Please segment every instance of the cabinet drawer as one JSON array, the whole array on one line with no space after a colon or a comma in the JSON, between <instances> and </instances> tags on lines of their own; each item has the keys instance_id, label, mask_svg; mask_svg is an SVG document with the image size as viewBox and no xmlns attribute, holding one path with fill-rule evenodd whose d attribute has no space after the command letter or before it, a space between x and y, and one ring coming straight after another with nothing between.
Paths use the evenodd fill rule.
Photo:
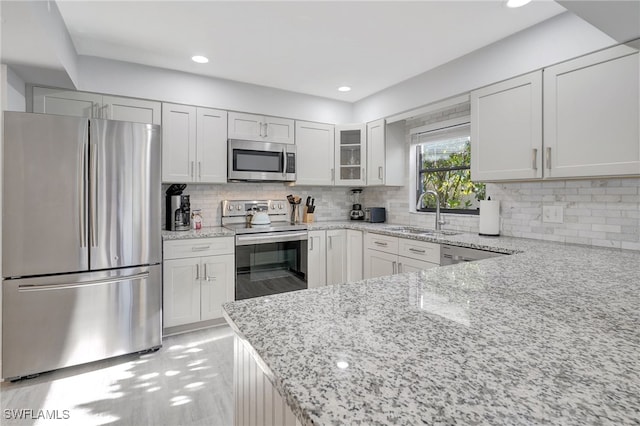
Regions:
<instances>
[{"instance_id":1,"label":"cabinet drawer","mask_svg":"<svg viewBox=\"0 0 640 426\"><path fill-rule=\"evenodd\" d=\"M437 264L440 264L440 245L435 243L405 239L399 239L399 248L398 255Z\"/></svg>"},{"instance_id":2,"label":"cabinet drawer","mask_svg":"<svg viewBox=\"0 0 640 426\"><path fill-rule=\"evenodd\" d=\"M221 237L217 238L206 238L164 241L164 259L174 259L224 254L233 254L235 244L234 237Z\"/></svg>"},{"instance_id":3,"label":"cabinet drawer","mask_svg":"<svg viewBox=\"0 0 640 426\"><path fill-rule=\"evenodd\" d=\"M393 254L398 254L398 238L396 237L389 236L370 233L367 233L365 237L365 246L367 249L371 249Z\"/></svg>"}]
</instances>

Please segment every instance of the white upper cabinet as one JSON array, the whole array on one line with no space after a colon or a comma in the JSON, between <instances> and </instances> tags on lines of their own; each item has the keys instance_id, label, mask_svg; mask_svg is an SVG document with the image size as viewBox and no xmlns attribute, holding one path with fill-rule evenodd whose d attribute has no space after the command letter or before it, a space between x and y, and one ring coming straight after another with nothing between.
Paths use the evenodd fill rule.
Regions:
<instances>
[{"instance_id":1,"label":"white upper cabinet","mask_svg":"<svg viewBox=\"0 0 640 426\"><path fill-rule=\"evenodd\" d=\"M364 124L357 124L353 125L341 125L335 127L335 177L334 181L336 186L364 186L366 183L366 133Z\"/></svg>"},{"instance_id":2,"label":"white upper cabinet","mask_svg":"<svg viewBox=\"0 0 640 426\"><path fill-rule=\"evenodd\" d=\"M366 180L367 186L402 186L405 182L405 174L406 170L405 165L404 122L388 124L384 119L380 119L366 124L367 138L367 173Z\"/></svg>"},{"instance_id":3,"label":"white upper cabinet","mask_svg":"<svg viewBox=\"0 0 640 426\"><path fill-rule=\"evenodd\" d=\"M385 119L381 119L367 124L367 164L368 168L367 177L367 183L369 186L376 185L384 185L385 181Z\"/></svg>"},{"instance_id":4,"label":"white upper cabinet","mask_svg":"<svg viewBox=\"0 0 640 426\"><path fill-rule=\"evenodd\" d=\"M544 69L544 118L545 176L555 178L564 177L611 176L618 175L640 175L640 134L639 130L640 114L640 79L639 54L635 49L622 45L582 57Z\"/></svg>"},{"instance_id":5,"label":"white upper cabinet","mask_svg":"<svg viewBox=\"0 0 640 426\"><path fill-rule=\"evenodd\" d=\"M296 185L333 185L334 167L334 126L326 124L296 121L296 139L297 169Z\"/></svg>"},{"instance_id":6,"label":"white upper cabinet","mask_svg":"<svg viewBox=\"0 0 640 426\"><path fill-rule=\"evenodd\" d=\"M227 112L225 111L198 107L196 112L197 114L196 150L197 172L197 182L206 183L226 183L227 179Z\"/></svg>"},{"instance_id":7,"label":"white upper cabinet","mask_svg":"<svg viewBox=\"0 0 640 426\"><path fill-rule=\"evenodd\" d=\"M157 102L139 99L110 96L92 93L72 91L51 88L33 87L33 112L93 118L100 118L154 124L161 124L161 104Z\"/></svg>"},{"instance_id":8,"label":"white upper cabinet","mask_svg":"<svg viewBox=\"0 0 640 426\"><path fill-rule=\"evenodd\" d=\"M542 178L542 72L538 71L476 90L471 92L471 176L474 181L485 181Z\"/></svg>"},{"instance_id":9,"label":"white upper cabinet","mask_svg":"<svg viewBox=\"0 0 640 426\"><path fill-rule=\"evenodd\" d=\"M163 163L162 172L163 182L194 183L226 183L227 167L227 157L226 153L227 139L226 127L227 121L227 115L226 111L182 105L163 103Z\"/></svg>"},{"instance_id":10,"label":"white upper cabinet","mask_svg":"<svg viewBox=\"0 0 640 426\"><path fill-rule=\"evenodd\" d=\"M33 112L51 114L93 118L99 118L102 101L102 95L91 93L71 91L60 89L33 87Z\"/></svg>"},{"instance_id":11,"label":"white upper cabinet","mask_svg":"<svg viewBox=\"0 0 640 426\"><path fill-rule=\"evenodd\" d=\"M228 113L228 137L231 139L239 139L259 141L290 144L295 144L295 129L294 120L282 118L243 113L233 112Z\"/></svg>"},{"instance_id":12,"label":"white upper cabinet","mask_svg":"<svg viewBox=\"0 0 640 426\"><path fill-rule=\"evenodd\" d=\"M161 103L152 101L137 99L116 97L112 96L102 96L103 118L114 120L153 124L161 124Z\"/></svg>"},{"instance_id":13,"label":"white upper cabinet","mask_svg":"<svg viewBox=\"0 0 640 426\"><path fill-rule=\"evenodd\" d=\"M162 182L168 182L189 183L195 181L196 141L196 132L197 128L196 121L196 107L163 103L162 110L163 119L162 136Z\"/></svg>"}]
</instances>

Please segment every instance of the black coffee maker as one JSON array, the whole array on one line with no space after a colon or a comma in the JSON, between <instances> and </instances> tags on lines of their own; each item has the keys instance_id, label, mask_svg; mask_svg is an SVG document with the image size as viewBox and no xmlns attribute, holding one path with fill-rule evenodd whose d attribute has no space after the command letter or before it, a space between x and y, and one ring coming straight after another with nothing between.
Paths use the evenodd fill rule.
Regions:
<instances>
[{"instance_id":1,"label":"black coffee maker","mask_svg":"<svg viewBox=\"0 0 640 426\"><path fill-rule=\"evenodd\" d=\"M182 195L183 190L186 188L187 184L173 184L166 190L166 229L172 231L183 231L191 229L190 218L191 214L190 209L190 195Z\"/></svg>"}]
</instances>

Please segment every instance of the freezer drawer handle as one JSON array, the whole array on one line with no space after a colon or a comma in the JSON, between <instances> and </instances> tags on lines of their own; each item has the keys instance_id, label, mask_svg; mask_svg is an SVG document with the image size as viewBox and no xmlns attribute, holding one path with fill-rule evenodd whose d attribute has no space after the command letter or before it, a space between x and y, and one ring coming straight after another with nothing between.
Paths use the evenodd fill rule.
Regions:
<instances>
[{"instance_id":1,"label":"freezer drawer handle","mask_svg":"<svg viewBox=\"0 0 640 426\"><path fill-rule=\"evenodd\" d=\"M115 283L125 281L149 278L148 277L150 273L146 272L128 276L114 277L80 283L69 283L46 285L18 285L18 292L31 292L45 290L60 290L78 288L100 285Z\"/></svg>"}]
</instances>

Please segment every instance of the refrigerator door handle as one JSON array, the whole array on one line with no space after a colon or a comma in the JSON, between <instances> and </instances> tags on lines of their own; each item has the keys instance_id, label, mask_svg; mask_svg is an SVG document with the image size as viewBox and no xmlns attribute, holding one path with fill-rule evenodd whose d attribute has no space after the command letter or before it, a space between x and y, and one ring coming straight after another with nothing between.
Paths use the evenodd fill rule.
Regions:
<instances>
[{"instance_id":1,"label":"refrigerator door handle","mask_svg":"<svg viewBox=\"0 0 640 426\"><path fill-rule=\"evenodd\" d=\"M97 150L97 144L90 144L90 168L89 172L90 192L89 197L90 206L89 206L91 218L90 219L90 231L91 247L97 247L96 225L97 219L97 166L96 162Z\"/></svg>"},{"instance_id":2,"label":"refrigerator door handle","mask_svg":"<svg viewBox=\"0 0 640 426\"><path fill-rule=\"evenodd\" d=\"M87 246L86 227L86 176L87 148L86 137L84 142L81 146L81 151L80 158L81 158L79 170L80 174L80 179L78 180L79 202L79 223L80 247L84 248Z\"/></svg>"},{"instance_id":3,"label":"refrigerator door handle","mask_svg":"<svg viewBox=\"0 0 640 426\"><path fill-rule=\"evenodd\" d=\"M148 278L150 272L146 272L133 275L113 277L80 283L66 283L46 285L29 285L27 284L18 286L18 292L29 292L49 290L56 290L80 288L85 287L116 283L131 280L135 280Z\"/></svg>"}]
</instances>

